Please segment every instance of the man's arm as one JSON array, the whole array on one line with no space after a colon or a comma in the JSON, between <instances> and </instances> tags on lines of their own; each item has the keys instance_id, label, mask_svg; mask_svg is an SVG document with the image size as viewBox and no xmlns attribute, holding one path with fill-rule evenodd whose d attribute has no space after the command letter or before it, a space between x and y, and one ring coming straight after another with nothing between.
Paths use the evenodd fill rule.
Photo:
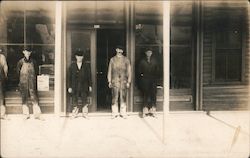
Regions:
<instances>
[{"instance_id":1,"label":"man's arm","mask_svg":"<svg viewBox=\"0 0 250 158\"><path fill-rule=\"evenodd\" d=\"M72 64L71 64L68 71L68 87L67 85L68 88L68 92L71 93L72 93Z\"/></svg>"},{"instance_id":2,"label":"man's arm","mask_svg":"<svg viewBox=\"0 0 250 158\"><path fill-rule=\"evenodd\" d=\"M111 89L111 84L112 70L112 64L113 60L111 58L109 64L108 68L108 72L107 77L109 86Z\"/></svg>"},{"instance_id":3,"label":"man's arm","mask_svg":"<svg viewBox=\"0 0 250 158\"><path fill-rule=\"evenodd\" d=\"M22 59L18 61L16 70L17 72L18 77L20 77L20 71L23 63Z\"/></svg>"},{"instance_id":4,"label":"man's arm","mask_svg":"<svg viewBox=\"0 0 250 158\"><path fill-rule=\"evenodd\" d=\"M132 77L131 66L129 59L127 63L129 64L127 64L128 68L127 66L128 79L128 82L130 85L131 81L131 75Z\"/></svg>"},{"instance_id":5,"label":"man's arm","mask_svg":"<svg viewBox=\"0 0 250 158\"><path fill-rule=\"evenodd\" d=\"M3 68L5 73L6 79L7 77L8 71L8 67L5 56L3 54L2 58L3 56L3 62L2 60L3 64Z\"/></svg>"}]
</instances>

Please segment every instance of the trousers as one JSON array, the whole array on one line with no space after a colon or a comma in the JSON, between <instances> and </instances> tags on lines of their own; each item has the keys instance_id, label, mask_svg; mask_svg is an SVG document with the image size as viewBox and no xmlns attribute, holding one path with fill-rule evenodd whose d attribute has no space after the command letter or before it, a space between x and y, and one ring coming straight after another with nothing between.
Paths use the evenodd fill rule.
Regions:
<instances>
[{"instance_id":1,"label":"trousers","mask_svg":"<svg viewBox=\"0 0 250 158\"><path fill-rule=\"evenodd\" d=\"M127 89L123 88L121 88L113 87L112 90L112 115L118 115L118 102L120 98L120 111L121 115L126 115L126 103Z\"/></svg>"}]
</instances>

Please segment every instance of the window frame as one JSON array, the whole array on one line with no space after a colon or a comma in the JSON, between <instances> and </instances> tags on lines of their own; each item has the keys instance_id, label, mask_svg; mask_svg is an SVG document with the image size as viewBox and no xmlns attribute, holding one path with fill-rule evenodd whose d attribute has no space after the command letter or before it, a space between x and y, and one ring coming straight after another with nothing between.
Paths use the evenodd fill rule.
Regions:
<instances>
[{"instance_id":1,"label":"window frame","mask_svg":"<svg viewBox=\"0 0 250 158\"><path fill-rule=\"evenodd\" d=\"M241 48L238 49L241 49L241 66L240 64L241 69L240 80L238 81L227 79L223 80L216 80L216 53L217 49L222 49L215 46L217 45L216 38L216 34L218 30L217 26L216 25L216 19L213 20L212 45L212 80L211 84L216 85L242 85L245 81L245 58L246 52L245 54L246 48L246 17L244 16L246 12L245 8L239 12L242 19L242 22L240 28L239 26L241 33ZM226 12L231 13L236 9L234 8L228 8L227 7ZM214 12L213 17L217 16L215 15L219 13L215 13ZM229 49L236 49L234 48L226 48ZM216 8L218 9L222 9L224 8ZM226 11L224 9L224 12L223 13Z\"/></svg>"}]
</instances>

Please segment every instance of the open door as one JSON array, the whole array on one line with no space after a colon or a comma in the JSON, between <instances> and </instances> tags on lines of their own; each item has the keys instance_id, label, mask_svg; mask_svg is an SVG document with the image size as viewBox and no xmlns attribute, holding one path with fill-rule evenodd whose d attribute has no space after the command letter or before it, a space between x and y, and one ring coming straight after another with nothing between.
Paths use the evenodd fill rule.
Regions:
<instances>
[{"instance_id":1,"label":"open door","mask_svg":"<svg viewBox=\"0 0 250 158\"><path fill-rule=\"evenodd\" d=\"M111 91L108 86L107 75L109 62L112 57L116 54L115 49L116 45L121 45L125 47L125 30L123 29L101 29L97 31L97 41L96 68L96 72L97 90L96 95L97 111L99 111L103 112L103 111L107 112L111 111L111 102L112 100ZM124 56L126 53L126 51L124 51Z\"/></svg>"},{"instance_id":2,"label":"open door","mask_svg":"<svg viewBox=\"0 0 250 158\"><path fill-rule=\"evenodd\" d=\"M74 53L76 49L81 49L86 51L85 55L83 60L89 65L91 69L92 83L92 87L93 91L92 92L88 98L91 104L89 108L89 111L96 111L95 94L96 90L95 73L95 55L96 49L95 44L96 46L95 38L96 40L96 35L94 30L69 30L67 33L67 44L66 63L66 89L65 96L67 99L66 104L63 109L67 112L71 112L72 106L72 100L70 95L67 91L68 75L68 71L71 63L75 60Z\"/></svg>"}]
</instances>

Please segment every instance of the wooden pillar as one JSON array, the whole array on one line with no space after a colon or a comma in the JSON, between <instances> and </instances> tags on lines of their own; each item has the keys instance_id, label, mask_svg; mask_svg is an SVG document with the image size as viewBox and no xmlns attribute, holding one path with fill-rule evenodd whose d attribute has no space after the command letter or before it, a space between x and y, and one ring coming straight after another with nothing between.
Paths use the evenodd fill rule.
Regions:
<instances>
[{"instance_id":1,"label":"wooden pillar","mask_svg":"<svg viewBox=\"0 0 250 158\"><path fill-rule=\"evenodd\" d=\"M163 4L163 45L163 59L164 59L163 63L164 67L163 68L163 83L164 91L163 98L164 96L163 107L163 141L165 145L167 141L166 137L167 127L167 120L169 112L169 107L170 103L169 98L170 80L169 82L170 74L170 1L164 1Z\"/></svg>"},{"instance_id":2,"label":"wooden pillar","mask_svg":"<svg viewBox=\"0 0 250 158\"><path fill-rule=\"evenodd\" d=\"M132 112L133 111L134 91L134 86L135 74L134 76L135 68L135 30L134 32L135 24L134 7L134 2L132 1L128 1L124 3L126 4L125 12L126 18L125 16L126 22L126 45L127 55L130 60L131 64L131 69L132 74L130 90L128 94L128 101L127 99L128 105L128 111Z\"/></svg>"},{"instance_id":3,"label":"wooden pillar","mask_svg":"<svg viewBox=\"0 0 250 158\"><path fill-rule=\"evenodd\" d=\"M203 32L202 13L202 2L203 1L199 0L195 2L195 6L196 28L197 32L196 37L196 58L196 95L195 99L196 107L195 109L198 110L202 110L203 106L202 108L203 100L202 102L203 94Z\"/></svg>"},{"instance_id":4,"label":"wooden pillar","mask_svg":"<svg viewBox=\"0 0 250 158\"><path fill-rule=\"evenodd\" d=\"M62 71L62 39L62 3L64 2L60 1L56 1L56 9L55 33L55 76L54 81L55 79L54 97L54 113L59 116L60 114L61 105L63 104L63 91L62 84L63 86Z\"/></svg>"}]
</instances>

